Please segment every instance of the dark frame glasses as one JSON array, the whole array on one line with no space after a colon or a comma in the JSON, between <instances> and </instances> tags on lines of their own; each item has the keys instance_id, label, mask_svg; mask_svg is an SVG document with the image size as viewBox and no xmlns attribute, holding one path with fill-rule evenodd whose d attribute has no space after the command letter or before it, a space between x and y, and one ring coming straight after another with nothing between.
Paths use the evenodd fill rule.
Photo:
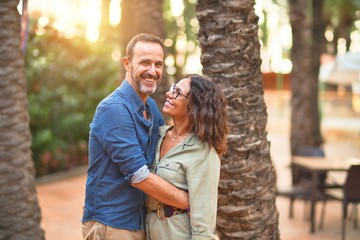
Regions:
<instances>
[{"instance_id":1,"label":"dark frame glasses","mask_svg":"<svg viewBox=\"0 0 360 240\"><path fill-rule=\"evenodd\" d=\"M180 96L184 97L184 98L188 99L190 98L186 95L182 93L180 89L176 87L176 84L172 84L170 88L170 92L172 93L174 99L176 99Z\"/></svg>"}]
</instances>

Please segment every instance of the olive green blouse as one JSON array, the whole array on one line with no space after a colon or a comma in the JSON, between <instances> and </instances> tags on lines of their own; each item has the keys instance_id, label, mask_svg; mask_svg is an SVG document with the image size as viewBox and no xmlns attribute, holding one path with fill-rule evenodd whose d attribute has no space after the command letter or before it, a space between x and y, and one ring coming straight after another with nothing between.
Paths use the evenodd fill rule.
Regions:
<instances>
[{"instance_id":1,"label":"olive green blouse","mask_svg":"<svg viewBox=\"0 0 360 240\"><path fill-rule=\"evenodd\" d=\"M203 143L192 133L185 139L183 143L176 146L167 152L165 156L160 160L159 158L160 152L160 147L167 131L172 127L164 126L160 128L160 137L157 147L155 160L151 168L151 171L179 188L189 192L190 202L190 218L186 212L174 215L164 220L159 219L156 212L148 212L146 219L146 223L147 239L156 240L175 240L198 239L218 239L215 233L217 205L219 176L220 174L220 158L214 149ZM148 197L147 202L148 209L156 209L159 203L155 198Z\"/></svg>"}]
</instances>

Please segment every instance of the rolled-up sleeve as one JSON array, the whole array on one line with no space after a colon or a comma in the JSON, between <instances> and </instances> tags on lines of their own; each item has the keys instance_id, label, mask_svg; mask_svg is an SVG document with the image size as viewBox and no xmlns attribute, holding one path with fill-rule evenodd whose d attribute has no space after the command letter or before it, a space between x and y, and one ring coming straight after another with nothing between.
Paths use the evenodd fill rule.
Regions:
<instances>
[{"instance_id":1,"label":"rolled-up sleeve","mask_svg":"<svg viewBox=\"0 0 360 240\"><path fill-rule=\"evenodd\" d=\"M212 148L204 158L199 160L194 164L190 166L186 171L190 201L190 218L192 233L192 239L219 239L215 234L217 207L218 191L218 187L220 172L220 159L216 152Z\"/></svg>"},{"instance_id":2,"label":"rolled-up sleeve","mask_svg":"<svg viewBox=\"0 0 360 240\"><path fill-rule=\"evenodd\" d=\"M149 168L147 168L149 167L145 165L143 166L135 172L132 178L131 177L131 181L132 185L134 183L138 183L143 181L149 176L150 172Z\"/></svg>"}]
</instances>

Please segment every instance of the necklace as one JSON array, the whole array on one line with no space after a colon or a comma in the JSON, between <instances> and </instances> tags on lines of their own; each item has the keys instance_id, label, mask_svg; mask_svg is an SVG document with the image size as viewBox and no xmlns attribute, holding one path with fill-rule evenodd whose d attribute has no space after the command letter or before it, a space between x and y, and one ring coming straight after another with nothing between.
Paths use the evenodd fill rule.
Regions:
<instances>
[{"instance_id":1,"label":"necklace","mask_svg":"<svg viewBox=\"0 0 360 240\"><path fill-rule=\"evenodd\" d=\"M187 132L178 136L174 136L173 131L171 133L171 137L173 141L174 141L178 139L182 139L183 138L189 134L189 132Z\"/></svg>"}]
</instances>

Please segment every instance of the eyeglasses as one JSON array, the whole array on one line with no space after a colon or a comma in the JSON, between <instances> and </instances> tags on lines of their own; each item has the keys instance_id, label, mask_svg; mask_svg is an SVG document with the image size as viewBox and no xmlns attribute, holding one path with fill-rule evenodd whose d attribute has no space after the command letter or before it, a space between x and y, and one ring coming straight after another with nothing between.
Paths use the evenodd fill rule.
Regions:
<instances>
[{"instance_id":1,"label":"eyeglasses","mask_svg":"<svg viewBox=\"0 0 360 240\"><path fill-rule=\"evenodd\" d=\"M180 89L176 87L176 84L172 84L169 90L172 94L174 99L176 99L180 96L179 95L184 97L184 98L188 99L190 98L186 95L182 93Z\"/></svg>"}]
</instances>

